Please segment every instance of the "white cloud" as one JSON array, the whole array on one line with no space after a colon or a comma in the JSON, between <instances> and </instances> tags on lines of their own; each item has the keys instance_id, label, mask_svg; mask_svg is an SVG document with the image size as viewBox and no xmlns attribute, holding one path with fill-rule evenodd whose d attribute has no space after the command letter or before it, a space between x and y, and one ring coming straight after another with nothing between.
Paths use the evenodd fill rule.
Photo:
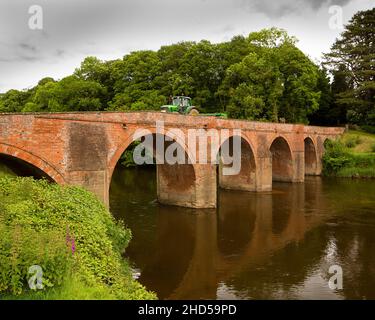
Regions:
<instances>
[{"instance_id":1,"label":"white cloud","mask_svg":"<svg viewBox=\"0 0 375 320\"><path fill-rule=\"evenodd\" d=\"M332 4L345 5L344 12L346 21L358 10L371 8L374 0L318 0L314 1L300 0L178 0L16 0L0 0L0 92L13 88L21 89L35 85L40 79L48 75L58 79L70 74L87 55L95 55L102 59L111 59L120 58L128 52L141 49L157 49L162 45L188 40L198 41L202 39L207 39L213 42L225 41L238 34L246 35L253 31L274 26L283 28L300 40L299 47L313 58L319 58L322 51L327 51L339 33L328 28L328 6ZM35 4L39 5L43 8L44 18L44 28L41 32L28 29L28 7Z\"/></svg>"}]
</instances>

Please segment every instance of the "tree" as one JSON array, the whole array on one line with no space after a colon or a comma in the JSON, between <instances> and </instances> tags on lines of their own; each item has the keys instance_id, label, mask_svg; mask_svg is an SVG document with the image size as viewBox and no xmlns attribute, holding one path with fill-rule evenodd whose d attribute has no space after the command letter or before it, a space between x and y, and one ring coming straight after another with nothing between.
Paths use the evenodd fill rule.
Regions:
<instances>
[{"instance_id":1,"label":"tree","mask_svg":"<svg viewBox=\"0 0 375 320\"><path fill-rule=\"evenodd\" d=\"M301 51L293 44L289 43L284 43L278 48L276 50L275 58L278 62L280 66L280 71L283 75L283 88L284 86L283 96L279 104L279 117L285 118L288 122L297 123L308 123L308 116L314 112L319 108L319 104L321 93L318 88L319 70L317 66Z\"/></svg>"},{"instance_id":2,"label":"tree","mask_svg":"<svg viewBox=\"0 0 375 320\"><path fill-rule=\"evenodd\" d=\"M216 44L203 40L198 43L192 42L182 42L162 47L156 52L151 50L132 52L121 59L106 62L93 57L87 57L75 71L73 75L58 81L48 78L42 79L36 87L24 92L10 92L0 97L0 110L19 111L78 111L101 110L159 110L161 105L166 104L170 95L187 95L192 97L195 105L201 107L204 112L215 112L228 111L231 117L246 119L268 121L278 121L283 117L289 122L307 122L309 117L317 108L319 104L324 105L327 101L327 89L324 77L320 74L317 66L296 47L296 39L289 36L285 30L272 28L250 33L248 37L236 36L228 42Z\"/></svg>"},{"instance_id":3,"label":"tree","mask_svg":"<svg viewBox=\"0 0 375 320\"><path fill-rule=\"evenodd\" d=\"M232 65L227 71L225 79L221 87L220 92L228 92L229 98L228 111L231 117L252 120L277 120L277 105L281 98L283 93L283 89L281 81L282 76L278 68L269 57L260 57L255 53L251 53L243 59L240 63Z\"/></svg>"},{"instance_id":4,"label":"tree","mask_svg":"<svg viewBox=\"0 0 375 320\"><path fill-rule=\"evenodd\" d=\"M344 123L346 115L342 116L341 108L337 108L333 106L333 93L331 87L330 80L327 74L327 70L323 67L324 68L319 69L319 74L317 84L317 88L321 93L319 101L319 109L314 112L308 116L310 123L314 125L336 125L339 123Z\"/></svg>"},{"instance_id":5,"label":"tree","mask_svg":"<svg viewBox=\"0 0 375 320\"><path fill-rule=\"evenodd\" d=\"M375 7L373 9L356 13L352 18L339 39L338 38L331 48L331 52L325 55L325 63L336 76L340 76L346 81L342 91L336 95L336 101L338 105L346 106L348 110L347 114L348 120L354 123L363 124L375 125L375 21Z\"/></svg>"},{"instance_id":6,"label":"tree","mask_svg":"<svg viewBox=\"0 0 375 320\"><path fill-rule=\"evenodd\" d=\"M94 81L82 80L74 76L69 76L58 82L47 82L37 87L33 100L33 102L37 107L38 111L49 111L53 112L68 111L94 111L103 110L103 106L101 101L107 90L101 85Z\"/></svg>"},{"instance_id":7,"label":"tree","mask_svg":"<svg viewBox=\"0 0 375 320\"><path fill-rule=\"evenodd\" d=\"M249 44L252 46L253 50L257 51L261 51L265 48L272 49L279 47L285 44L293 45L294 46L297 42L297 38L289 36L285 30L273 27L269 29L263 29L257 32L253 32L249 34L248 39Z\"/></svg>"},{"instance_id":8,"label":"tree","mask_svg":"<svg viewBox=\"0 0 375 320\"><path fill-rule=\"evenodd\" d=\"M233 65L227 69L226 76L217 93L227 103L229 112L232 117L255 120L278 121L282 116L289 122L297 122L308 123L307 117L318 108L320 95L317 85L319 76L317 66L295 46L295 39L288 36L285 31L273 28L273 29L252 33L248 36L249 47L251 51L241 62Z\"/></svg>"},{"instance_id":9,"label":"tree","mask_svg":"<svg viewBox=\"0 0 375 320\"><path fill-rule=\"evenodd\" d=\"M122 61L119 61L114 64L112 68L112 74L114 81L115 98L109 103L109 110L131 110L129 109L136 110L137 106L142 109L160 109L160 96L159 92L152 92L159 89L156 82L161 73L161 63L158 54L153 51L137 51L125 56Z\"/></svg>"},{"instance_id":10,"label":"tree","mask_svg":"<svg viewBox=\"0 0 375 320\"><path fill-rule=\"evenodd\" d=\"M215 93L224 77L225 73L225 69L224 60L221 54L221 51L218 45L212 44L208 41L204 40L190 48L190 50L186 52L178 72L181 77L182 86L188 86L189 92L180 92L186 95L189 94L194 96L194 103L207 111L216 111L220 108L218 99L215 97Z\"/></svg>"},{"instance_id":11,"label":"tree","mask_svg":"<svg viewBox=\"0 0 375 320\"><path fill-rule=\"evenodd\" d=\"M180 69L186 55L192 47L196 45L195 42L181 42L179 43L161 47L157 53L160 60L160 74L155 78L154 85L166 99L171 95L179 95L183 93L187 95L192 94L193 89L193 80L190 75L186 76L187 75L182 76L180 73Z\"/></svg>"},{"instance_id":12,"label":"tree","mask_svg":"<svg viewBox=\"0 0 375 320\"><path fill-rule=\"evenodd\" d=\"M7 92L1 96L0 101L0 112L21 112L24 106L29 99L30 97L30 92L28 91L24 91L14 90L12 89Z\"/></svg>"},{"instance_id":13,"label":"tree","mask_svg":"<svg viewBox=\"0 0 375 320\"><path fill-rule=\"evenodd\" d=\"M112 76L112 69L114 64L120 60L110 61L102 61L95 57L90 56L84 59L79 68L75 69L74 75L78 77L79 79L89 81L93 81L97 83L106 88L107 94L103 99L102 103L106 105L113 99L114 95L114 80Z\"/></svg>"}]
</instances>

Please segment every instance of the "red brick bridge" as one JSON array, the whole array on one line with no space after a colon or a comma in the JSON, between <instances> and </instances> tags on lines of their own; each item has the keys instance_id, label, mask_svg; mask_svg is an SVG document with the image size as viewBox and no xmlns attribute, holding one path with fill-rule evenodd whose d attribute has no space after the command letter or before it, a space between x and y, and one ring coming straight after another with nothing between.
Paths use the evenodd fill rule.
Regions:
<instances>
[{"instance_id":1,"label":"red brick bridge","mask_svg":"<svg viewBox=\"0 0 375 320\"><path fill-rule=\"evenodd\" d=\"M344 132L343 128L318 127L299 125L255 122L214 118L201 116L197 117L153 112L137 112L133 113L113 112L86 112L84 113L42 113L20 114L0 114L0 156L8 160L13 160L28 164L40 170L48 178L60 184L80 185L93 192L108 205L109 201L109 188L114 169L124 151L133 143L135 131L144 129L154 136L158 134L156 122L163 121L166 134L172 129L180 129L173 136L190 159L194 150L186 141L189 129L202 129L203 133L213 129L227 129L230 136L241 135L241 171L235 175L222 175L223 165L195 163L187 164L157 164L157 187L158 199L161 203L198 208L216 208L217 185L227 189L261 192L272 190L272 181L303 182L305 175L319 175L322 169L321 160L326 139L335 139Z\"/></svg>"}]
</instances>

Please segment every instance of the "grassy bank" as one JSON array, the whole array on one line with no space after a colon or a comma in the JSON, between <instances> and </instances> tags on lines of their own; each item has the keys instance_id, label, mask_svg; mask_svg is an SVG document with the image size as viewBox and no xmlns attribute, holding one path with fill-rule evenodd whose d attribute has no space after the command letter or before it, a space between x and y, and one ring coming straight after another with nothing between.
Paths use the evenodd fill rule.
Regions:
<instances>
[{"instance_id":1,"label":"grassy bank","mask_svg":"<svg viewBox=\"0 0 375 320\"><path fill-rule=\"evenodd\" d=\"M324 175L329 176L363 178L375 178L375 134L372 134L361 131L350 131L342 135L344 136L337 141L328 141L326 144L326 151L323 160L323 171Z\"/></svg>"},{"instance_id":2,"label":"grassy bank","mask_svg":"<svg viewBox=\"0 0 375 320\"><path fill-rule=\"evenodd\" d=\"M122 257L122 252L131 239L131 232L120 223L116 222L108 211L94 195L78 187L64 187L41 180L37 181L31 178L14 177L7 169L1 166L0 171L0 293L0 299L155 299L155 294L148 292L145 288L132 278L130 269L127 263ZM29 272L29 268L34 265L41 266L43 290L30 290L29 281L33 274ZM31 282L37 284L36 280Z\"/></svg>"}]
</instances>

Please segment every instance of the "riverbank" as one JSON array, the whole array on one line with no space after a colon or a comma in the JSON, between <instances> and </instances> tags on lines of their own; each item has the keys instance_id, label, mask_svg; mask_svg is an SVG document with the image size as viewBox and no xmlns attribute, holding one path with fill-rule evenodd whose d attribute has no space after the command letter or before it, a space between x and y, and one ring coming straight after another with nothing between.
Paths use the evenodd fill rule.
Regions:
<instances>
[{"instance_id":1,"label":"riverbank","mask_svg":"<svg viewBox=\"0 0 375 320\"><path fill-rule=\"evenodd\" d=\"M372 134L357 130L351 130L346 133L337 141L328 141L325 146L326 150L325 154L323 157L323 175L328 176L346 177L355 178L375 178L375 134Z\"/></svg>"},{"instance_id":2,"label":"riverbank","mask_svg":"<svg viewBox=\"0 0 375 320\"><path fill-rule=\"evenodd\" d=\"M132 278L131 269L122 255L132 236L131 231L120 222L116 222L112 216L100 201L92 194L79 187L61 186L44 181L12 176L11 171L1 166L0 171L0 256L0 299L151 299L155 299L156 295L148 291L140 284ZM38 274L39 269L42 273Z\"/></svg>"}]
</instances>

